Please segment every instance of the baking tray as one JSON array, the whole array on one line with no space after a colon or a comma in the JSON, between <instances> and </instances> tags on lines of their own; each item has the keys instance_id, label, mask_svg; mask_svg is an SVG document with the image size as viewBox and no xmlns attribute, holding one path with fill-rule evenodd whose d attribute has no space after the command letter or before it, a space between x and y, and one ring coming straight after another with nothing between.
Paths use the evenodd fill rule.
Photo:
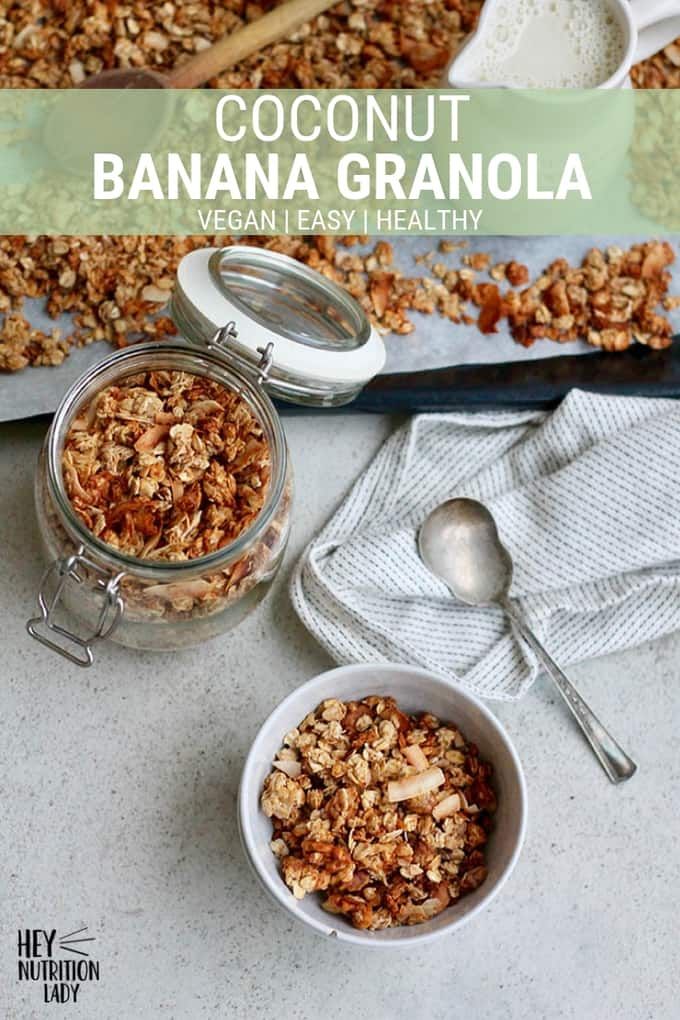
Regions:
<instances>
[{"instance_id":1,"label":"baking tray","mask_svg":"<svg viewBox=\"0 0 680 1020\"><path fill-rule=\"evenodd\" d=\"M506 330L486 337L473 325L454 324L436 314L428 316L412 313L415 330L411 335L386 337L387 359L384 374L373 381L349 408L357 411L384 412L442 411L452 409L547 408L558 402L574 386L604 393L680 397L680 340L665 351L655 352L638 345L621 354L602 353L580 341L560 345L543 339L527 349L515 343ZM514 259L527 264L533 279L555 258L561 255L578 264L589 247L616 244L626 247L637 239L625 236L596 237L470 238L467 247L450 254L436 253L440 237L420 236L392 239L396 266L407 274L425 276L427 265L415 263L415 257L434 251L434 260L456 269L467 252L484 250L495 263ZM74 351L59 368L30 368L14 375L0 375L0 422L53 413L66 389L87 368L110 353L110 346L100 343ZM48 329L56 324L46 316L40 302L26 302L25 315L39 328ZM680 260L672 269L671 293L680 294ZM680 310L669 314L676 331L680 334ZM63 329L70 328L68 319L55 323ZM489 278L480 272L479 281Z\"/></svg>"},{"instance_id":2,"label":"baking tray","mask_svg":"<svg viewBox=\"0 0 680 1020\"><path fill-rule=\"evenodd\" d=\"M673 346L663 351L651 351L639 345L619 354L596 353L588 356L555 357L502 364L469 364L417 372L394 373L377 377L351 405L357 410L379 413L406 412L440 412L452 410L527 409L547 409L555 406L573 388L608 394L676 398L680 397L680 336L675 336Z\"/></svg>"}]
</instances>

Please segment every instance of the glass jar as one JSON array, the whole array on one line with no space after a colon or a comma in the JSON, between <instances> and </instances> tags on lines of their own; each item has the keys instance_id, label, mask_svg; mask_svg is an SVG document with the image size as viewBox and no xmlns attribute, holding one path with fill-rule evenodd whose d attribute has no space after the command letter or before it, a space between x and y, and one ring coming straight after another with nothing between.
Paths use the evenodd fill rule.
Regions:
<instances>
[{"instance_id":1,"label":"glass jar","mask_svg":"<svg viewBox=\"0 0 680 1020\"><path fill-rule=\"evenodd\" d=\"M171 312L184 338L174 343L135 345L97 363L71 386L59 406L45 440L36 475L36 506L40 533L48 565L38 597L39 614L26 624L32 637L77 664L88 667L93 662L93 643L107 637L133 649L172 650L200 643L234 628L264 597L281 564L289 534L292 503L292 476L283 428L269 392L292 402L321 406L345 403L383 366L385 348L358 305L343 289L289 258L263 250L238 246L222 250L201 249L186 257L180 265ZM96 537L76 514L67 495L62 469L63 448L73 421L101 390L147 371L176 371L206 377L239 395L262 428L270 452L271 472L264 503L253 523L230 544L200 558L175 561L131 557Z\"/></svg>"}]
</instances>

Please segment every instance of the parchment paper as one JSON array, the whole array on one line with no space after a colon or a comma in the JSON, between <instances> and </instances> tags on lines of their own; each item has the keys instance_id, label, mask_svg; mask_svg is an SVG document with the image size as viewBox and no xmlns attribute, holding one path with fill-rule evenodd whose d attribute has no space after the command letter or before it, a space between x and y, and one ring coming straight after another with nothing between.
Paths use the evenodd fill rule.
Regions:
<instances>
[{"instance_id":1,"label":"parchment paper","mask_svg":"<svg viewBox=\"0 0 680 1020\"><path fill-rule=\"evenodd\" d=\"M387 358L385 373L409 371L465 364L493 363L593 353L593 348L581 341L559 345L547 340L537 342L529 350L516 344L502 327L498 334L483 336L476 327L454 324L437 314L429 315L410 313L417 329L409 336L386 336ZM60 367L28 368L19 373L0 375L0 421L14 420L53 412L70 384L91 365L111 353L110 345L102 342L72 352ZM563 256L578 265L589 247L616 243L625 248L637 239L629 236L608 236L595 238L571 237L503 237L469 238L469 246L446 255L437 253L435 260L454 268L460 265L462 255L476 250L489 253L493 263L514 260L527 264L533 279L555 258ZM426 236L392 239L396 265L407 275L427 276L428 266L414 263L414 256L436 250L440 237ZM53 321L44 313L41 301L26 302L25 314L34 325L46 330L56 325L68 332L69 318ZM680 261L674 266L671 293L680 293ZM676 330L680 330L680 310L669 314ZM484 273L478 273L479 281L491 279Z\"/></svg>"}]
</instances>

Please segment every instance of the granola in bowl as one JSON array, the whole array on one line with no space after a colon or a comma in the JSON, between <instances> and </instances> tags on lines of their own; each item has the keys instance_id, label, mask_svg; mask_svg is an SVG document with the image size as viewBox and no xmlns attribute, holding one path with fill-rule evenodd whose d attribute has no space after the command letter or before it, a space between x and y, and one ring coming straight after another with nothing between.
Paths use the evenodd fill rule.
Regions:
<instances>
[{"instance_id":1,"label":"granola in bowl","mask_svg":"<svg viewBox=\"0 0 680 1020\"><path fill-rule=\"evenodd\" d=\"M466 894L482 886L487 876L485 849L497 804L491 780L493 769L454 724L443 722L430 713L405 714L392 697L374 695L355 700L326 699L285 737L261 792L261 807L273 824L271 847L279 861L282 877L297 900L311 893L321 893L323 906L329 913L345 915L355 928L374 931L429 921Z\"/></svg>"}]
</instances>

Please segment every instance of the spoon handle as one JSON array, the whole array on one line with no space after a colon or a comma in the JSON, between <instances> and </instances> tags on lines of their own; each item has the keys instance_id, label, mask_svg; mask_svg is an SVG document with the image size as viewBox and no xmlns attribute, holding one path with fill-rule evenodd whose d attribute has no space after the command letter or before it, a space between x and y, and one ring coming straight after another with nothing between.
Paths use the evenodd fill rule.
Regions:
<instances>
[{"instance_id":1,"label":"spoon handle","mask_svg":"<svg viewBox=\"0 0 680 1020\"><path fill-rule=\"evenodd\" d=\"M301 25L324 12L337 0L288 0L252 22L221 39L208 48L199 52L168 75L171 87L181 89L194 88L202 84L267 46L284 38L296 31Z\"/></svg>"},{"instance_id":2,"label":"spoon handle","mask_svg":"<svg viewBox=\"0 0 680 1020\"><path fill-rule=\"evenodd\" d=\"M600 722L565 674L532 632L525 620L509 599L503 599L502 606L522 637L536 655L546 671L554 682L581 729L610 780L617 784L630 779L636 770L637 766Z\"/></svg>"}]
</instances>

